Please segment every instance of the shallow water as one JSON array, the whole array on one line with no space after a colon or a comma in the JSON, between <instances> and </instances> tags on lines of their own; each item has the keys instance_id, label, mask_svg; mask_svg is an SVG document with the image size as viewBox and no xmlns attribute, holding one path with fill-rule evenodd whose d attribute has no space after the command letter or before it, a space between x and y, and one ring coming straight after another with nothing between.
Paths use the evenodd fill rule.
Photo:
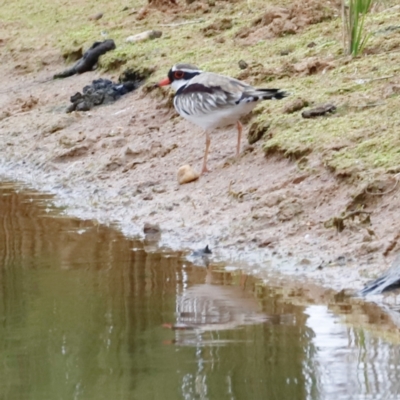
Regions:
<instances>
[{"instance_id":1,"label":"shallow water","mask_svg":"<svg viewBox=\"0 0 400 400\"><path fill-rule=\"evenodd\" d=\"M267 287L237 271L225 272L220 265L194 266L181 254L158 250L150 240L143 242L126 239L118 232L90 221L82 221L57 215L50 207L47 196L25 191L17 193L13 184L4 184L0 189L0 377L0 399L122 399L280 399L397 399L400 388L399 345L385 341L382 334L372 333L359 324L354 327L343 323L345 315L354 311L344 303L330 305L302 303L294 292L288 295L280 286ZM357 307L358 320L371 320L366 307Z\"/></svg>"}]
</instances>

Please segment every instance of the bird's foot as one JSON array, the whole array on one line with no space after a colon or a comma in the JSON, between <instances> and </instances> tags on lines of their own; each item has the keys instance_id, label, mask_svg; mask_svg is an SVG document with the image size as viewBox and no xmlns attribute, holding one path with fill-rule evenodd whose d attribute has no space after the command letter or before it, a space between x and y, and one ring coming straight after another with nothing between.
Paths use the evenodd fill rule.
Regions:
<instances>
[{"instance_id":1,"label":"bird's foot","mask_svg":"<svg viewBox=\"0 0 400 400\"><path fill-rule=\"evenodd\" d=\"M203 166L201 171L201 175L203 175L210 172L212 171L210 170L205 166Z\"/></svg>"}]
</instances>

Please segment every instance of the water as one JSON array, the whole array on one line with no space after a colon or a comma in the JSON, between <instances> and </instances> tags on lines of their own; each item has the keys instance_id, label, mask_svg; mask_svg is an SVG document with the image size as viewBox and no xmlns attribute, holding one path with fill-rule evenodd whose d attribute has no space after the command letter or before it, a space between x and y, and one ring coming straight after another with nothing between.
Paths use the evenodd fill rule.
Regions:
<instances>
[{"instance_id":1,"label":"water","mask_svg":"<svg viewBox=\"0 0 400 400\"><path fill-rule=\"evenodd\" d=\"M359 322L373 319L366 306L355 306L339 300L328 307L322 304L302 304L295 292L287 293L284 288L263 286L256 279L242 275L240 271L226 272L220 266L198 267L187 262L182 254L154 251L153 243L128 240L114 230L91 222L56 216L48 207L47 196L26 192L16 193L13 186L4 184L0 192L0 399L52 399L137 399L141 400L154 399L280 399L400 399L399 345L383 340L382 331L378 334L365 329L365 322L354 326L342 324L345 317L357 312ZM383 316L375 311L375 317L386 324ZM392 328L392 340L397 330Z\"/></svg>"}]
</instances>

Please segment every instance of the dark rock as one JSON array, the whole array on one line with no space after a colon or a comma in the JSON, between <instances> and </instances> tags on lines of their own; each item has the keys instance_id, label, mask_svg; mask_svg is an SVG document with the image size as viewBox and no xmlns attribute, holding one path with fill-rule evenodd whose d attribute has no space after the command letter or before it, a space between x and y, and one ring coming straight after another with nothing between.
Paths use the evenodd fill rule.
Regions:
<instances>
[{"instance_id":1,"label":"dark rock","mask_svg":"<svg viewBox=\"0 0 400 400\"><path fill-rule=\"evenodd\" d=\"M88 103L84 102L80 102L76 104L74 110L70 110L73 111L88 111L92 108L91 107Z\"/></svg>"},{"instance_id":2,"label":"dark rock","mask_svg":"<svg viewBox=\"0 0 400 400\"><path fill-rule=\"evenodd\" d=\"M70 113L75 110L76 110L76 105L73 103L69 105L66 110L66 113Z\"/></svg>"},{"instance_id":3,"label":"dark rock","mask_svg":"<svg viewBox=\"0 0 400 400\"><path fill-rule=\"evenodd\" d=\"M70 101L73 103L77 102L84 97L82 95L80 92L77 92L76 94L70 97Z\"/></svg>"},{"instance_id":4,"label":"dark rock","mask_svg":"<svg viewBox=\"0 0 400 400\"><path fill-rule=\"evenodd\" d=\"M91 85L88 85L83 88L83 94L79 92L71 96L70 100L72 104L67 108L67 112L78 111L87 111L96 106L103 104L109 104L116 101L122 96L140 87L141 81L128 81L121 83L113 83L111 80L104 79L93 80Z\"/></svg>"},{"instance_id":5,"label":"dark rock","mask_svg":"<svg viewBox=\"0 0 400 400\"><path fill-rule=\"evenodd\" d=\"M247 64L244 60L240 60L238 63L240 69L244 70L244 69L248 68L248 62Z\"/></svg>"},{"instance_id":6,"label":"dark rock","mask_svg":"<svg viewBox=\"0 0 400 400\"><path fill-rule=\"evenodd\" d=\"M53 79L65 78L71 76L75 74L80 74L95 69L98 61L99 57L107 52L116 48L115 42L111 38L102 42L96 42L84 53L82 58L72 67L60 73L53 76Z\"/></svg>"},{"instance_id":7,"label":"dark rock","mask_svg":"<svg viewBox=\"0 0 400 400\"><path fill-rule=\"evenodd\" d=\"M312 118L325 115L325 114L330 113L334 113L337 109L335 105L331 104L325 104L312 109L308 110L305 111L301 114L303 118Z\"/></svg>"}]
</instances>

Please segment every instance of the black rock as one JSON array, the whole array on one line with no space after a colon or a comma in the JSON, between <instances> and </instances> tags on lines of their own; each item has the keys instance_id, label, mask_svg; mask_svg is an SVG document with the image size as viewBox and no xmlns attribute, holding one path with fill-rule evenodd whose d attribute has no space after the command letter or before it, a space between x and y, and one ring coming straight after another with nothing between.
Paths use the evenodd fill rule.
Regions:
<instances>
[{"instance_id":1,"label":"black rock","mask_svg":"<svg viewBox=\"0 0 400 400\"><path fill-rule=\"evenodd\" d=\"M91 71L96 68L99 57L107 52L115 49L116 47L115 43L112 39L108 39L102 42L95 42L83 55L77 62L73 67L69 68L62 72L53 76L53 79L57 79L64 78L71 76L75 74L80 74L89 71Z\"/></svg>"},{"instance_id":2,"label":"black rock","mask_svg":"<svg viewBox=\"0 0 400 400\"><path fill-rule=\"evenodd\" d=\"M323 116L327 114L331 114L336 112L336 108L337 109L335 105L329 103L329 104L322 105L302 112L302 114L301 114L303 118L314 118L319 116Z\"/></svg>"},{"instance_id":3,"label":"black rock","mask_svg":"<svg viewBox=\"0 0 400 400\"><path fill-rule=\"evenodd\" d=\"M68 107L67 112L78 111L87 111L96 106L103 104L108 104L114 102L124 95L134 90L139 86L135 82L115 83L107 79L98 79L93 81L91 85L88 85L83 88L82 93L78 92L69 98L72 104L73 105Z\"/></svg>"}]
</instances>

